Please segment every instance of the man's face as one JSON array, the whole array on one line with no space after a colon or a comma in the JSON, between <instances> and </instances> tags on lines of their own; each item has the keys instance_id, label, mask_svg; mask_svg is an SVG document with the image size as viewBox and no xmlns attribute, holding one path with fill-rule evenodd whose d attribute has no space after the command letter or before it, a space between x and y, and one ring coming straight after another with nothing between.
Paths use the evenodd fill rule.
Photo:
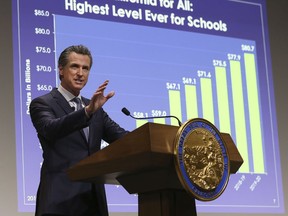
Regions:
<instances>
[{"instance_id":1,"label":"man's face","mask_svg":"<svg viewBox=\"0 0 288 216\"><path fill-rule=\"evenodd\" d=\"M90 70L90 60L89 56L85 55L79 54L73 52L69 55L68 60L68 64L64 67L59 67L59 72L62 77L61 84L63 87L74 95L77 96L79 95L80 91L86 84L87 83Z\"/></svg>"}]
</instances>

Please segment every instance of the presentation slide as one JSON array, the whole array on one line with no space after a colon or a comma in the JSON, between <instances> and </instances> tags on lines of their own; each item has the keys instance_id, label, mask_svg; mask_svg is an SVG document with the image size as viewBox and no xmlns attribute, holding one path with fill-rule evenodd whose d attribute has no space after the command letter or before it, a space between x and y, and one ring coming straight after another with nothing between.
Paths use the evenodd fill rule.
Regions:
<instances>
[{"instance_id":1,"label":"presentation slide","mask_svg":"<svg viewBox=\"0 0 288 216\"><path fill-rule=\"evenodd\" d=\"M82 91L82 95L89 98L103 81L110 80L107 92L114 90L116 94L104 107L109 116L130 132L144 124L149 120L136 120L122 113L121 108L126 107L134 117L156 117L174 115L183 123L192 118L204 118L216 126L220 131L231 135L244 161L238 172L230 176L227 188L219 198L210 202L196 201L197 212L236 213L284 213L283 195L275 104L267 23L266 4L261 0L109 0L102 1L82 0L13 0L13 26L15 110L18 207L18 212L33 212L35 208L36 196L42 159L42 150L35 130L30 120L29 106L32 99L47 93L59 85L57 61L62 50L71 45L83 44L91 50L93 57L93 66L91 70L88 83ZM130 194L119 185L106 185L109 212L138 212L137 194ZM156 118L150 122L171 125L179 125L175 119ZM103 149L108 144L103 142Z\"/></svg>"}]
</instances>

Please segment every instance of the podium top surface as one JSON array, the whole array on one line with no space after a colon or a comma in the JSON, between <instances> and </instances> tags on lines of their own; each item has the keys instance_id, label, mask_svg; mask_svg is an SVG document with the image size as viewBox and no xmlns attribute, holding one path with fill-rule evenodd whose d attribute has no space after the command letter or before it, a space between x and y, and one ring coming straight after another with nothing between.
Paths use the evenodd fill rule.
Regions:
<instances>
[{"instance_id":1,"label":"podium top surface","mask_svg":"<svg viewBox=\"0 0 288 216\"><path fill-rule=\"evenodd\" d=\"M153 123L146 123L146 124L138 128L101 150L84 159L66 171L69 177L69 178L75 181L79 181L98 182L110 184L118 184L120 183L116 180L118 176L127 175L131 173L139 172L147 170L151 170L164 169L173 165L173 144L178 128L180 127Z\"/></svg>"}]
</instances>

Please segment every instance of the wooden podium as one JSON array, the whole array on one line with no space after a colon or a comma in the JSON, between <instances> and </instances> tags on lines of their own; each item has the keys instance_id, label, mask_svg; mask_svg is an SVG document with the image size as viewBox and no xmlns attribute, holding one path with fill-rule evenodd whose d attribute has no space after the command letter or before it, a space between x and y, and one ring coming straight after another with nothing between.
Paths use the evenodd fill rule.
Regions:
<instances>
[{"instance_id":1,"label":"wooden podium","mask_svg":"<svg viewBox=\"0 0 288 216\"><path fill-rule=\"evenodd\" d=\"M131 194L138 194L138 216L196 216L195 198L184 190L175 170L174 161L174 154L173 143L179 127L152 123L146 123L105 148L84 159L67 171L69 178L74 181L79 181L121 185ZM243 161L229 134L222 134L227 146L230 157L230 173L235 173L241 165Z\"/></svg>"}]
</instances>

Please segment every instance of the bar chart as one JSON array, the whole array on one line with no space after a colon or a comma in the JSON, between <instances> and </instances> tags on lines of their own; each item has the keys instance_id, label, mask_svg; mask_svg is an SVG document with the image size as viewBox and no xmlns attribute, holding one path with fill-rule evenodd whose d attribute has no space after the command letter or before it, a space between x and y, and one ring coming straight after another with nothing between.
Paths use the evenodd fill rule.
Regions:
<instances>
[{"instance_id":1,"label":"bar chart","mask_svg":"<svg viewBox=\"0 0 288 216\"><path fill-rule=\"evenodd\" d=\"M245 162L240 169L240 173L256 173L265 174L265 168L263 140L261 124L261 111L259 105L261 103L259 97L259 89L257 79L257 63L255 59L255 52L242 51L236 54L227 53L227 58L220 60L219 59L211 61L211 70L192 70L189 77L181 77L178 82L166 82L167 94L167 98L169 102L169 112L165 113L178 117L182 121L199 117L206 119L212 123L222 132L231 134ZM177 119L157 119L152 120L156 123L178 125ZM148 121L143 120L136 120L136 127L141 126ZM148 112L139 117L149 116Z\"/></svg>"},{"instance_id":2,"label":"bar chart","mask_svg":"<svg viewBox=\"0 0 288 216\"><path fill-rule=\"evenodd\" d=\"M249 0L245 1L236 0L166 1L97 1L91 2L69 1L53 4L57 0L41 1L14 0L13 20L15 33L13 39L14 55L14 90L17 161L18 205L19 211L34 211L40 170L43 160L41 147L30 118L29 104L33 98L47 93L54 87L58 87L60 83L57 58L67 46L82 44L90 48L93 58L93 64L89 76L89 80L80 95L89 98L106 79L110 81L105 93L112 90L116 93L103 107L109 116L127 130L132 131L148 122L178 126L179 122L171 116L176 116L182 123L194 118L204 118L214 124L221 132L230 134L244 161L239 171L230 176L228 185L221 197L207 204L202 202L196 203L198 212L245 213L269 213L274 214L284 212L284 201L280 152L278 140L278 129L271 58L268 33L266 3L262 1ZM106 185L109 212L138 212L137 194L130 195L124 188L118 185ZM139 118L158 117L153 119L137 120L120 112L123 107L127 107L132 116ZM110 145L102 139L102 148ZM140 144L135 139L135 149Z\"/></svg>"},{"instance_id":3,"label":"bar chart","mask_svg":"<svg viewBox=\"0 0 288 216\"><path fill-rule=\"evenodd\" d=\"M172 30L120 24L110 28L109 22L105 22L85 20L92 26L98 27L75 37L72 30L63 27L62 23L72 22L70 17L57 16L58 29L57 30L58 52L70 43L81 43L81 38L85 38L85 44L92 48L97 68L91 71L90 80L84 90L84 94L90 97L90 92L94 91L95 85L93 81L109 79L116 93L114 100L104 105L105 109L115 120L128 129L133 130L148 122L178 126L178 121L168 116L176 116L182 123L193 118L203 118L214 124L221 132L230 134L244 161L235 178L231 178L222 200L216 200L214 206L241 207L241 205L258 206L263 204L271 206L278 205L272 200L260 200L256 197L262 196L253 189L255 181L261 180L261 184L258 183L259 191L278 181L273 177L273 164L267 163L267 158L273 158L273 146L269 145L274 137L266 136L270 126L264 123L270 117L266 115L268 105L265 90L265 72L258 70L261 63L257 57L257 43L252 40L192 33L184 31L180 33ZM106 191L113 191L109 199L111 209L121 207L134 209L136 201L129 196L129 205L116 198L114 187L108 187ZM139 120L128 118L120 112L119 106L128 108L132 116L139 118L154 117L164 117L152 119ZM239 191L238 186L244 177L247 182L252 182L250 186L243 186ZM273 190L266 191L268 197L277 197L277 191ZM211 209L206 204L199 203L197 208ZM73 19L73 23L81 26L82 19ZM239 196L246 197L239 202ZM234 197L235 187L238 195ZM248 192L250 201L246 199ZM119 198L121 193L118 187Z\"/></svg>"},{"instance_id":4,"label":"bar chart","mask_svg":"<svg viewBox=\"0 0 288 216\"><path fill-rule=\"evenodd\" d=\"M275 137L266 135L271 128L273 120L266 113L270 105L269 94L266 90L267 76L266 72L258 69L263 67L262 59L257 57L257 41L238 38L220 36L144 26L65 16L55 14L53 23L55 23L55 60L63 49L72 44L83 44L90 48L93 56L93 66L90 72L89 81L81 93L85 97L90 98L93 91L105 80L109 80L107 91L115 90L115 96L106 103L104 107L109 116L125 128L131 131L150 121L155 123L171 125L178 125L178 120L167 116L176 116L182 123L193 118L204 118L214 124L220 131L231 135L244 161L238 173L233 175L225 192L219 201L217 200L208 206L202 203L196 204L200 211L214 211L215 206L225 206L225 212L229 208L242 209L243 205L257 208L262 205L274 207L279 204L278 186L276 168L278 160L275 156L274 141ZM130 196L122 187L107 185L108 202L110 211L137 211L137 196ZM58 73L34 73L32 86L47 85L59 86ZM121 112L121 107L127 107L131 114L136 118L155 117L164 117L144 120L137 120L128 117ZM72 23L76 26L89 26L94 28L83 28L78 34L66 23ZM259 199L264 189L267 199ZM267 158L274 158L273 163L267 163ZM257 181L257 190L253 190L255 181ZM40 88L34 95L43 93ZM27 142L31 142L31 138L27 136ZM242 185L243 179L248 183Z\"/></svg>"}]
</instances>

